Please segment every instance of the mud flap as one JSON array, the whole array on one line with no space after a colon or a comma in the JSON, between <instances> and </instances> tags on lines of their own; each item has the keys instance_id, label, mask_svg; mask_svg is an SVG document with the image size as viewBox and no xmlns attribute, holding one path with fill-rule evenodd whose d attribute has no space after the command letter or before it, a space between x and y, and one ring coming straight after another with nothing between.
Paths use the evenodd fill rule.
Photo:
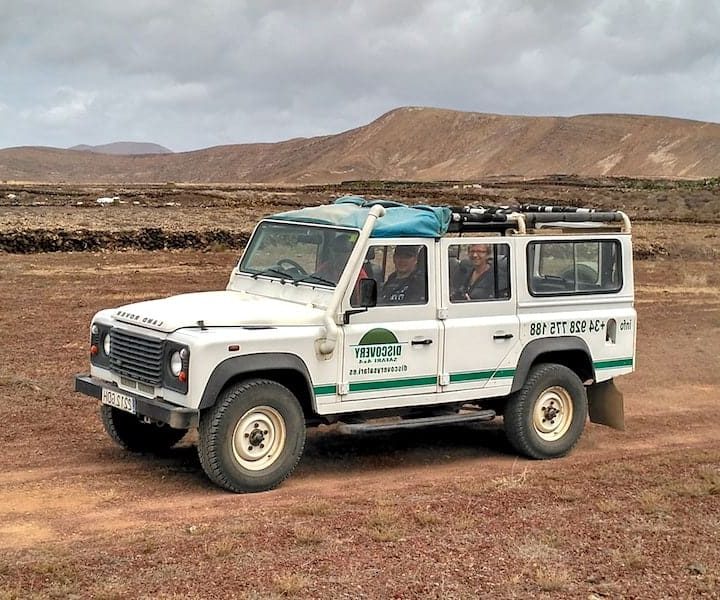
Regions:
<instances>
[{"instance_id":1,"label":"mud flap","mask_svg":"<svg viewBox=\"0 0 720 600\"><path fill-rule=\"evenodd\" d=\"M623 431L625 431L623 394L617 389L612 379L594 384L587 388L589 417L592 422L604 425Z\"/></svg>"}]
</instances>

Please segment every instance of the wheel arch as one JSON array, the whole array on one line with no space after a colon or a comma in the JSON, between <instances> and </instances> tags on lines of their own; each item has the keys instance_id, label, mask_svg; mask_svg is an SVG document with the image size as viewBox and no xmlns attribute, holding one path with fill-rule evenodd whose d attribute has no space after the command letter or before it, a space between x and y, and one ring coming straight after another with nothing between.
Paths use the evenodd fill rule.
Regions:
<instances>
[{"instance_id":1,"label":"wheel arch","mask_svg":"<svg viewBox=\"0 0 720 600\"><path fill-rule=\"evenodd\" d=\"M581 338L573 336L556 337L533 340L525 346L519 358L511 389L511 393L519 390L523 385L531 368L536 364L543 362L561 364L575 372L582 381L596 378L590 351L585 341Z\"/></svg>"},{"instance_id":2,"label":"wheel arch","mask_svg":"<svg viewBox=\"0 0 720 600\"><path fill-rule=\"evenodd\" d=\"M221 391L230 385L240 380L256 377L269 379L285 385L295 396L298 400L306 417L315 416L315 398L308 369L304 362L296 355L288 353L259 353L255 354L229 358L218 364L213 371L205 387L199 407L201 411L214 405Z\"/></svg>"}]
</instances>

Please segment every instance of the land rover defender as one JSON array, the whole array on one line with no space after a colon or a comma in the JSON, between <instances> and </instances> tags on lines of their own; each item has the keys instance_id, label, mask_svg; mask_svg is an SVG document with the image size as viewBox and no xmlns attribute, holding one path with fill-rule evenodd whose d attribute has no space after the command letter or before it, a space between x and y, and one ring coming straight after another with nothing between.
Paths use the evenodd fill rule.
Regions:
<instances>
[{"instance_id":1,"label":"land rover defender","mask_svg":"<svg viewBox=\"0 0 720 600\"><path fill-rule=\"evenodd\" d=\"M178 442L190 428L197 428L200 463L211 480L229 491L250 492L274 488L291 473L302 455L307 428L325 423L350 432L503 419L503 428L512 447L527 458L543 459L564 456L577 443L588 420L623 429L623 402L612 379L634 370L636 337L630 220L621 212L538 206L500 208L411 206L348 195L330 204L285 212L263 219L256 227L224 290L185 294L99 311L90 325L90 374L76 376L75 390L100 400L101 419L110 438L130 451L149 452L166 449Z\"/></svg>"}]
</instances>

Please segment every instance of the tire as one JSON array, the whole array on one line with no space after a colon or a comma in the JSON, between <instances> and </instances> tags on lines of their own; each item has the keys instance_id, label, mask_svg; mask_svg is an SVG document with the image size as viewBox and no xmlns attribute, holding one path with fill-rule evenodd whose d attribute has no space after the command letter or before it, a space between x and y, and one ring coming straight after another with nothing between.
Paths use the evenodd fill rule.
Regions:
<instances>
[{"instance_id":1,"label":"tire","mask_svg":"<svg viewBox=\"0 0 720 600\"><path fill-rule=\"evenodd\" d=\"M174 429L164 425L149 424L142 421L132 414L128 413L107 405L101 405L100 412L103 425L110 438L122 447L130 451L144 453L149 452L153 453L161 452L170 448L180 441L186 433L187 429Z\"/></svg>"},{"instance_id":2,"label":"tire","mask_svg":"<svg viewBox=\"0 0 720 600\"><path fill-rule=\"evenodd\" d=\"M261 379L250 379L228 387L220 394L215 405L203 413L200 419L198 449L201 464L206 474L214 483L232 492L243 493L265 491L276 487L291 474L300 459L305 443L305 418L297 398L284 386L274 381Z\"/></svg>"},{"instance_id":3,"label":"tire","mask_svg":"<svg viewBox=\"0 0 720 600\"><path fill-rule=\"evenodd\" d=\"M575 446L582 434L587 417L588 408L586 390L578 376L571 370L563 365L548 363L533 366L522 388L510 397L504 411L504 425L507 438L516 451L528 457L536 459L546 459L564 456Z\"/></svg>"}]
</instances>

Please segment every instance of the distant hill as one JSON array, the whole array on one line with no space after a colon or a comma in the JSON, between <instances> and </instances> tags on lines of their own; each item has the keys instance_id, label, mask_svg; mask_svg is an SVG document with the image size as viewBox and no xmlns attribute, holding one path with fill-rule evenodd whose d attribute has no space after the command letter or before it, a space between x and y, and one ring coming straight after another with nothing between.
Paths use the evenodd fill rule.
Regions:
<instances>
[{"instance_id":1,"label":"distant hill","mask_svg":"<svg viewBox=\"0 0 720 600\"><path fill-rule=\"evenodd\" d=\"M158 144L150 143L122 141L124 142L117 142L101 145L92 146L83 144L74 146L68 149L70 150L92 152L104 154L119 155L163 154L167 154L172 153L172 150Z\"/></svg>"},{"instance_id":2,"label":"distant hill","mask_svg":"<svg viewBox=\"0 0 720 600\"><path fill-rule=\"evenodd\" d=\"M147 155L109 155L48 148L24 147L0 150L0 180L137 183L154 182L183 182L334 183L349 180L468 180L495 175L538 176L561 173L588 176L668 177L700 178L720 176L720 124L665 117L605 114L568 117L524 117L410 107L393 110L367 125L338 134L273 143L219 146L191 152Z\"/></svg>"}]
</instances>

